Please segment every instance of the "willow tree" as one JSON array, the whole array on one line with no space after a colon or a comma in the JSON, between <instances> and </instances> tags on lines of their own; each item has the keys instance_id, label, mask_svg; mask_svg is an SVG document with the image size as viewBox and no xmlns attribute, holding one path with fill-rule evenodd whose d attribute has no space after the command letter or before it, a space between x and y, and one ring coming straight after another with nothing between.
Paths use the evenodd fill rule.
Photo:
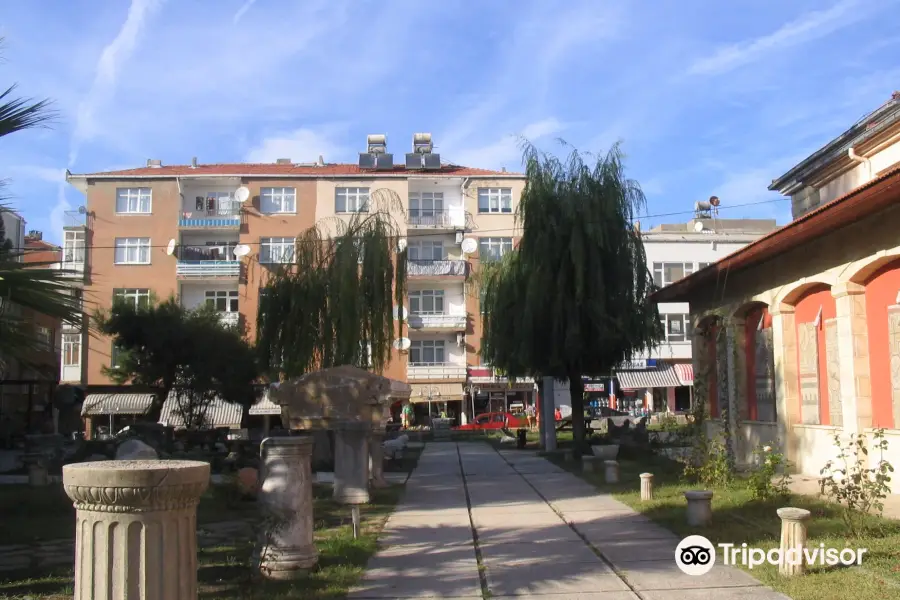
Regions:
<instances>
[{"instance_id":1,"label":"willow tree","mask_svg":"<svg viewBox=\"0 0 900 600\"><path fill-rule=\"evenodd\" d=\"M523 231L517 250L487 268L482 278L483 339L481 352L484 362L505 370L512 376L552 377L569 381L576 457L584 450L584 387L582 376L608 376L619 363L654 346L661 335L658 312L648 297L654 286L639 233L632 224L645 205L645 198L637 182L627 178L618 144L589 166L574 149L564 162L525 143L523 160L526 166L526 184L517 209L517 226Z\"/></svg>"},{"instance_id":2,"label":"willow tree","mask_svg":"<svg viewBox=\"0 0 900 600\"><path fill-rule=\"evenodd\" d=\"M403 305L406 291L406 250L400 248L401 232L393 216L403 211L396 193L385 190L372 192L367 210L354 213L348 221L337 217L323 220L297 236L292 263L273 266L261 292L257 324L257 345L263 367L273 379L296 377L315 370L349 364L382 372L389 362L395 337L393 307ZM402 322L398 320L397 338L402 334Z\"/></svg>"}]
</instances>

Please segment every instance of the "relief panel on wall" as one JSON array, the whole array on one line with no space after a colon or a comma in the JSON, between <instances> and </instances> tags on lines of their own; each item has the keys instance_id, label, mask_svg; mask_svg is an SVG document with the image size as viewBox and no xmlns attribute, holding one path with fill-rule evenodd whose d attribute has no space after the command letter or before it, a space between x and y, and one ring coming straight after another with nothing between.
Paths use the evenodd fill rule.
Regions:
<instances>
[{"instance_id":1,"label":"relief panel on wall","mask_svg":"<svg viewBox=\"0 0 900 600\"><path fill-rule=\"evenodd\" d=\"M757 420L761 421L772 422L776 421L773 332L772 328L757 331L755 337L755 389L757 404Z\"/></svg>"},{"instance_id":2,"label":"relief panel on wall","mask_svg":"<svg viewBox=\"0 0 900 600\"><path fill-rule=\"evenodd\" d=\"M900 306L890 306L888 309L888 334L890 363L892 406L893 417L895 425L900 422Z\"/></svg>"},{"instance_id":3,"label":"relief panel on wall","mask_svg":"<svg viewBox=\"0 0 900 600\"><path fill-rule=\"evenodd\" d=\"M842 426L842 405L840 391L840 369L838 345L837 319L825 320L827 380L829 410L830 420L829 424L833 426Z\"/></svg>"},{"instance_id":4,"label":"relief panel on wall","mask_svg":"<svg viewBox=\"0 0 900 600\"><path fill-rule=\"evenodd\" d=\"M819 381L818 362L817 327L814 323L802 323L797 325L798 344L799 374L801 401L801 422L805 424L820 424Z\"/></svg>"},{"instance_id":5,"label":"relief panel on wall","mask_svg":"<svg viewBox=\"0 0 900 600\"><path fill-rule=\"evenodd\" d=\"M719 410L719 417L722 417L723 413L729 410L730 405L725 404L728 400L728 376L727 345L727 337L724 329L720 329L715 333L716 337L715 352L716 350L716 380L717 402Z\"/></svg>"}]
</instances>

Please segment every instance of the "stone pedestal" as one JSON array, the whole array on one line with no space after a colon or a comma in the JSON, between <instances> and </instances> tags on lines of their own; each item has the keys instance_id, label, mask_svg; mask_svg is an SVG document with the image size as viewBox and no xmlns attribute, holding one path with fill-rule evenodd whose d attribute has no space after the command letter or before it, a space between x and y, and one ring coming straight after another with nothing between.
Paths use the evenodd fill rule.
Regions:
<instances>
[{"instance_id":1,"label":"stone pedestal","mask_svg":"<svg viewBox=\"0 0 900 600\"><path fill-rule=\"evenodd\" d=\"M807 529L806 522L811 516L810 511L798 508L786 507L777 510L777 514L781 520L781 535L780 539L781 559L779 566L779 573L784 576L791 576L802 575L805 571L805 564L803 552L807 542Z\"/></svg>"},{"instance_id":2,"label":"stone pedestal","mask_svg":"<svg viewBox=\"0 0 900 600\"><path fill-rule=\"evenodd\" d=\"M344 504L366 504L369 500L368 484L369 478L369 451L368 444L371 427L370 423L344 423L335 429L335 464L333 497L335 501Z\"/></svg>"},{"instance_id":3,"label":"stone pedestal","mask_svg":"<svg viewBox=\"0 0 900 600\"><path fill-rule=\"evenodd\" d=\"M685 491L684 495L687 501L687 525L696 527L708 525L712 519L711 500L713 496L713 491Z\"/></svg>"},{"instance_id":4,"label":"stone pedestal","mask_svg":"<svg viewBox=\"0 0 900 600\"><path fill-rule=\"evenodd\" d=\"M383 471L384 456L383 445L385 434L380 431L373 431L370 436L369 441L370 471L372 486L376 488L382 488L390 486L384 478Z\"/></svg>"},{"instance_id":5,"label":"stone pedestal","mask_svg":"<svg viewBox=\"0 0 900 600\"><path fill-rule=\"evenodd\" d=\"M619 482L619 466L617 461L613 460L604 460L605 472L605 482L611 484Z\"/></svg>"},{"instance_id":6,"label":"stone pedestal","mask_svg":"<svg viewBox=\"0 0 900 600\"><path fill-rule=\"evenodd\" d=\"M28 482L31 487L41 487L49 484L49 477L47 468L41 461L28 466Z\"/></svg>"},{"instance_id":7,"label":"stone pedestal","mask_svg":"<svg viewBox=\"0 0 900 600\"><path fill-rule=\"evenodd\" d=\"M196 508L201 495L209 485L210 467L204 462L164 460L137 460L76 463L63 466L64 491L74 501L76 512L75 569L75 600L197 600Z\"/></svg>"},{"instance_id":8,"label":"stone pedestal","mask_svg":"<svg viewBox=\"0 0 900 600\"><path fill-rule=\"evenodd\" d=\"M582 457L582 473L593 473L595 469L596 457L586 455Z\"/></svg>"},{"instance_id":9,"label":"stone pedestal","mask_svg":"<svg viewBox=\"0 0 900 600\"><path fill-rule=\"evenodd\" d=\"M653 500L653 483L654 475L651 473L642 473L640 476L640 483L641 501L649 501Z\"/></svg>"},{"instance_id":10,"label":"stone pedestal","mask_svg":"<svg viewBox=\"0 0 900 600\"><path fill-rule=\"evenodd\" d=\"M313 538L314 529L311 461L313 441L312 437L293 436L268 438L261 443L261 483L257 498L262 506L264 521L259 536L257 555L260 573L269 579L286 580L303 577L316 565L318 557Z\"/></svg>"}]
</instances>

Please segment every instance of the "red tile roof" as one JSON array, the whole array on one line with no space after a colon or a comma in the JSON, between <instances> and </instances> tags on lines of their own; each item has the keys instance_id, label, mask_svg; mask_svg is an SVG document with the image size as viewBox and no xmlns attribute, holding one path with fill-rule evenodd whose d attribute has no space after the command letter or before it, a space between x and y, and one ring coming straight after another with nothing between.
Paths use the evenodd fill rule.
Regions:
<instances>
[{"instance_id":1,"label":"red tile roof","mask_svg":"<svg viewBox=\"0 0 900 600\"><path fill-rule=\"evenodd\" d=\"M506 176L521 177L523 174L451 165L443 165L440 169L430 170L409 170L402 166L396 166L392 169L379 170L361 169L355 164L327 164L323 166L267 163L233 163L231 164L200 164L195 168L188 165L177 165L157 167L144 167L122 170L73 175L77 177L99 178L134 177L215 176L282 176L286 177L297 176L350 176L361 175L365 176L402 175L479 177L480 176Z\"/></svg>"}]
</instances>

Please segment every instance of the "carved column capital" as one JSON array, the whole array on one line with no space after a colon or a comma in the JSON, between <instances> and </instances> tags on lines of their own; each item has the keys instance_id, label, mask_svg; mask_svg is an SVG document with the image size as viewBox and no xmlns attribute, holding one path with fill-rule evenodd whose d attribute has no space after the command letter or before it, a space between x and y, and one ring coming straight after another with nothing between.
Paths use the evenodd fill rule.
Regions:
<instances>
[{"instance_id":1,"label":"carved column capital","mask_svg":"<svg viewBox=\"0 0 900 600\"><path fill-rule=\"evenodd\" d=\"M831 291L832 295L835 299L850 295L859 295L865 293L865 286L852 282L847 281L838 283L831 287Z\"/></svg>"}]
</instances>

